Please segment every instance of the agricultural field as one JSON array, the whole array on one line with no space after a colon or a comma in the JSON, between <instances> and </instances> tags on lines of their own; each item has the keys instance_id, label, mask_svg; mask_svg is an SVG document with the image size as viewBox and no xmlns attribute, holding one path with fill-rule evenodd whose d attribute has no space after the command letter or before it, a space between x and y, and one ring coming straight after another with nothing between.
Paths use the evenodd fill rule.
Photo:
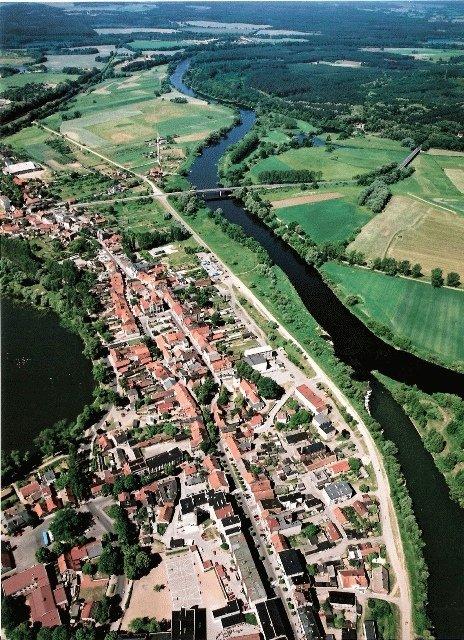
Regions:
<instances>
[{"instance_id":1,"label":"agricultural field","mask_svg":"<svg viewBox=\"0 0 464 640\"><path fill-rule=\"evenodd\" d=\"M348 248L360 251L369 259L388 256L401 260L408 259L412 264L417 263L421 264L424 275L429 275L433 267L441 267L446 274L452 270L464 275L464 217L440 206L412 196L394 196L383 211L372 219L362 230Z\"/></svg>"},{"instance_id":2,"label":"agricultural field","mask_svg":"<svg viewBox=\"0 0 464 640\"><path fill-rule=\"evenodd\" d=\"M69 155L61 153L46 143L52 139L52 135L36 126L32 126L21 130L14 134L4 139L5 143L10 145L21 154L25 154L30 159L42 165L46 165L52 169L59 171L67 169L77 169L76 158L71 150Z\"/></svg>"},{"instance_id":3,"label":"agricultural field","mask_svg":"<svg viewBox=\"0 0 464 640\"><path fill-rule=\"evenodd\" d=\"M152 40L135 40L128 43L128 46L137 51L142 50L161 50L178 49L182 47L188 46L196 42L192 40L158 40L154 39Z\"/></svg>"},{"instance_id":4,"label":"agricultural field","mask_svg":"<svg viewBox=\"0 0 464 640\"><path fill-rule=\"evenodd\" d=\"M370 215L354 203L342 198L341 194L320 192L311 195L303 196L297 196L280 201L273 201L273 207L279 219L285 222L295 222L300 225L307 234L317 243L330 242L340 242L350 237L355 231L359 229L370 219ZM279 206L283 203L288 202L287 206Z\"/></svg>"},{"instance_id":5,"label":"agricultural field","mask_svg":"<svg viewBox=\"0 0 464 640\"><path fill-rule=\"evenodd\" d=\"M391 186L392 193L399 195L413 195L448 208L459 213L464 213L464 205L462 191L462 175L464 171L464 157L448 151L439 153L432 152L422 153L414 159L412 166L416 169L410 177Z\"/></svg>"},{"instance_id":6,"label":"agricultural field","mask_svg":"<svg viewBox=\"0 0 464 640\"><path fill-rule=\"evenodd\" d=\"M176 91L154 98L154 93L160 90L166 71L166 67L158 67L150 70L134 74L128 78L106 80L88 93L80 94L69 113L71 119L63 120L59 113L49 117L45 123L76 141L83 143L131 169L146 171L153 166L156 148L153 142L158 132L161 136L174 138L162 149L166 167L170 171L176 171L179 165L210 132L231 124L233 120L233 113L229 108L218 105L209 105L204 101L191 98L188 103L177 103L170 100L179 95ZM71 117L78 111L78 117Z\"/></svg>"},{"instance_id":7,"label":"agricultural field","mask_svg":"<svg viewBox=\"0 0 464 640\"><path fill-rule=\"evenodd\" d=\"M371 136L360 136L341 141L334 140L334 151L328 152L326 146L292 149L279 155L266 158L252 167L249 174L254 182L258 182L259 173L263 171L298 169L321 171L323 180L333 181L342 180L352 180L356 175L368 172L374 168L392 162L399 162L407 155L407 151L397 142Z\"/></svg>"},{"instance_id":8,"label":"agricultural field","mask_svg":"<svg viewBox=\"0 0 464 640\"><path fill-rule=\"evenodd\" d=\"M65 67L76 67L84 69L90 69L94 67L101 68L104 66L104 62L97 62L95 58L97 54L78 54L74 55L64 54L49 54L45 63L45 65L49 71L60 71Z\"/></svg>"},{"instance_id":9,"label":"agricultural field","mask_svg":"<svg viewBox=\"0 0 464 640\"><path fill-rule=\"evenodd\" d=\"M66 82L68 80L75 80L78 76L56 72L45 72L43 73L21 73L6 77L1 78L1 89L2 91L11 87L22 87L27 84L42 84L51 87L53 87L62 82Z\"/></svg>"},{"instance_id":10,"label":"agricultural field","mask_svg":"<svg viewBox=\"0 0 464 640\"><path fill-rule=\"evenodd\" d=\"M464 292L444 288L436 289L427 283L391 276L366 269L335 263L326 263L321 269L336 285L342 298L357 296L361 301L351 308L358 315L370 318L385 325L397 335L409 339L419 348L442 358L454 361L464 361L464 333L462 329L462 319L464 315Z\"/></svg>"},{"instance_id":11,"label":"agricultural field","mask_svg":"<svg viewBox=\"0 0 464 640\"><path fill-rule=\"evenodd\" d=\"M10 51L0 51L0 66L19 66L27 64L32 62L35 60L30 56L29 56L22 51L16 51L12 50Z\"/></svg>"},{"instance_id":12,"label":"agricultural field","mask_svg":"<svg viewBox=\"0 0 464 640\"><path fill-rule=\"evenodd\" d=\"M415 59L420 60L427 60L433 62L437 62L441 60L446 61L450 60L451 58L464 55L464 49L451 49L429 48L406 48L385 48L384 51L406 56L411 56Z\"/></svg>"}]
</instances>

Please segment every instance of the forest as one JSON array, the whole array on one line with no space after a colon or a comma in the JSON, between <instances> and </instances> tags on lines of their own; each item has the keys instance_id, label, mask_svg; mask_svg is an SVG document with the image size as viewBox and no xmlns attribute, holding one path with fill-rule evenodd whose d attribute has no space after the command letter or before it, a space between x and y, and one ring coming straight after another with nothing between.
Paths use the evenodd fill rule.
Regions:
<instances>
[{"instance_id":1,"label":"forest","mask_svg":"<svg viewBox=\"0 0 464 640\"><path fill-rule=\"evenodd\" d=\"M323 46L313 38L300 42L263 43L245 47L239 45L215 46L194 55L188 78L191 85L204 94L253 107L271 108L287 115L306 119L326 129L351 133L354 126L360 122L368 129L397 140L408 138L416 145L464 150L464 139L457 136L464 121L464 108L462 102L462 83L464 79L464 67L460 61L462 56L446 61L431 62L384 51L360 51L363 37L360 32L358 41L353 43L341 41ZM346 65L335 65L337 61L347 61Z\"/></svg>"}]
</instances>

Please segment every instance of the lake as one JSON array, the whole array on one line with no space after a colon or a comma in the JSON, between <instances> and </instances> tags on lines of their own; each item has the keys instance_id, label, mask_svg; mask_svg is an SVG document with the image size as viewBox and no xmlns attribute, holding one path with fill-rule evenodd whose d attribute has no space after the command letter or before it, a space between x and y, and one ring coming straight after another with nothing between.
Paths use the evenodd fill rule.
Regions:
<instances>
[{"instance_id":1,"label":"lake","mask_svg":"<svg viewBox=\"0 0 464 640\"><path fill-rule=\"evenodd\" d=\"M83 344L79 337L65 329L60 323L56 314L39 310L29 305L18 303L4 297L1 301L2 379L1 384L2 400L1 405L2 417L1 447L5 453L14 449L27 450L42 428L50 426L61 419L74 419L92 398L93 382L91 362L82 355Z\"/></svg>"}]
</instances>

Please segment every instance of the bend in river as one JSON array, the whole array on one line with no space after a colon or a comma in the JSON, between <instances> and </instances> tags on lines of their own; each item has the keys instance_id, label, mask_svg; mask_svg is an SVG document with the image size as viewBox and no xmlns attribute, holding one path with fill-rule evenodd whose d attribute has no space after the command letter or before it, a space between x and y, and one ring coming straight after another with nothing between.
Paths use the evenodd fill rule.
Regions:
<instances>
[{"instance_id":1,"label":"bend in river","mask_svg":"<svg viewBox=\"0 0 464 640\"><path fill-rule=\"evenodd\" d=\"M92 399L93 382L91 362L82 355L83 344L79 337L64 328L60 323L56 314L39 310L30 305L14 302L7 298L1 298L2 342L2 451L8 452L14 449L27 450L32 446L34 439L42 429L50 426L62 419L73 420Z\"/></svg>"},{"instance_id":2,"label":"bend in river","mask_svg":"<svg viewBox=\"0 0 464 640\"><path fill-rule=\"evenodd\" d=\"M425 542L424 555L430 572L428 611L438 638L464 638L464 584L462 568L464 564L464 547L461 542L464 532L464 511L450 497L446 482L435 466L432 456L427 452L417 431L401 407L384 387L371 374L375 369L394 379L419 387L429 393L440 391L454 393L464 397L464 376L394 348L376 336L342 304L317 271L301 260L289 246L260 221L231 200L221 200L219 205L228 220L242 227L247 234L257 240L268 252L271 258L287 275L307 308L323 329L330 334L337 357L352 367L357 378L371 381L372 394L370 400L372 415L381 425L386 436L395 443L413 503L415 514ZM191 168L188 180L198 188L214 188L218 182L218 162L229 146L241 139L252 127L256 118L252 110L240 110L242 123L236 126L218 143L204 149ZM190 64L186 59L179 64L170 79L173 86L186 95L195 96L195 92L184 84L183 77Z\"/></svg>"}]
</instances>

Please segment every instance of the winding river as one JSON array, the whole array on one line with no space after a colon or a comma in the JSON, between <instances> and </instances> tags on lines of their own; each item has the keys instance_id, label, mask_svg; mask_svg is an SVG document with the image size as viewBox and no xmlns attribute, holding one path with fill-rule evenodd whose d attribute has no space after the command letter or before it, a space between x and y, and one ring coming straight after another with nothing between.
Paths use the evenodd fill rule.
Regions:
<instances>
[{"instance_id":1,"label":"winding river","mask_svg":"<svg viewBox=\"0 0 464 640\"><path fill-rule=\"evenodd\" d=\"M451 498L444 478L438 471L431 456L425 449L418 433L402 408L385 388L372 375L372 371L377 370L394 379L414 385L430 393L438 391L449 392L464 396L464 376L394 348L377 337L341 303L316 270L301 260L290 247L255 217L248 213L233 200L223 200L210 203L213 208L220 206L226 219L240 226L265 248L274 262L286 273L308 310L332 339L336 355L342 361L351 366L359 379L370 381L372 390L370 405L372 415L381 425L386 436L395 443L419 524L425 544L424 555L430 572L428 612L434 626L437 639L464 639L464 511ZM190 182L198 188L214 188L218 181L218 161L228 148L243 137L253 127L256 117L252 110L240 110L241 123L231 129L227 136L218 143L206 148L194 162L189 175ZM187 59L178 64L170 79L173 86L186 95L197 95L182 80L189 66Z\"/></svg>"}]
</instances>

